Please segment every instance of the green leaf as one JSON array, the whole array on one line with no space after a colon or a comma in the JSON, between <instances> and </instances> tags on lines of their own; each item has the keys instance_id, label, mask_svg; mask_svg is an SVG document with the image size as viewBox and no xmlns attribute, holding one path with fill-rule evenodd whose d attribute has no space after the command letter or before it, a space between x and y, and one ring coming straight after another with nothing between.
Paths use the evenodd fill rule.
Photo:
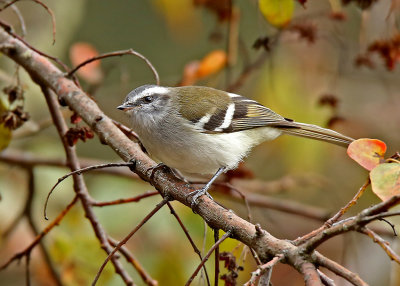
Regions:
<instances>
[{"instance_id":1,"label":"green leaf","mask_svg":"<svg viewBox=\"0 0 400 286\"><path fill-rule=\"evenodd\" d=\"M294 0L259 0L259 8L266 20L271 24L279 28L281 28L289 24L293 16L294 8Z\"/></svg>"},{"instance_id":2,"label":"green leaf","mask_svg":"<svg viewBox=\"0 0 400 286\"><path fill-rule=\"evenodd\" d=\"M400 195L400 163L383 163L374 168L370 173L371 184L373 192L382 200L386 200L395 195Z\"/></svg>"}]
</instances>

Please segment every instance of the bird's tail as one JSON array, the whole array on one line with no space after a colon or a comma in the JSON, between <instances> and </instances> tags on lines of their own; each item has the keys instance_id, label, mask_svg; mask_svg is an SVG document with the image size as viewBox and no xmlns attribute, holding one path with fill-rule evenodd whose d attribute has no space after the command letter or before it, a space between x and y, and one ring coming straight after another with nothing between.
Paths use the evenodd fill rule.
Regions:
<instances>
[{"instance_id":1,"label":"bird's tail","mask_svg":"<svg viewBox=\"0 0 400 286\"><path fill-rule=\"evenodd\" d=\"M304 123L292 122L291 126L276 126L284 133L296 136L304 137L327 142L346 147L351 143L354 139L341 134L335 131L314 125Z\"/></svg>"}]
</instances>

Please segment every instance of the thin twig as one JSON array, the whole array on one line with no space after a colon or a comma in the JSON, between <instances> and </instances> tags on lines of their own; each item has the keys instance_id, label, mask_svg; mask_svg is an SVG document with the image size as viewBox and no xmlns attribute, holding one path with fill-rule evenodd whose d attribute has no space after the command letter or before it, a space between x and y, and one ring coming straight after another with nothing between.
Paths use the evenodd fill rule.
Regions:
<instances>
[{"instance_id":1,"label":"thin twig","mask_svg":"<svg viewBox=\"0 0 400 286\"><path fill-rule=\"evenodd\" d=\"M56 23L55 16L52 10L45 5L45 4L38 0L30 0L40 5L48 12L51 17L53 32L53 43L52 43L54 46L56 39ZM14 0L4 5L1 9L0 7L0 12L17 2L21 0Z\"/></svg>"},{"instance_id":2,"label":"thin twig","mask_svg":"<svg viewBox=\"0 0 400 286\"><path fill-rule=\"evenodd\" d=\"M119 249L121 253L129 263L133 265L133 266L137 271L145 283L150 286L156 286L158 285L158 281L153 279L145 270L138 260L134 258L132 254L130 253L128 249L123 246ZM116 247L118 243L117 241L111 238L108 238L108 240L113 247Z\"/></svg>"},{"instance_id":3,"label":"thin twig","mask_svg":"<svg viewBox=\"0 0 400 286\"><path fill-rule=\"evenodd\" d=\"M246 195L238 189L229 183L225 183L226 186L232 191L236 192L241 198L244 202L246 207L247 213L247 218L249 222L252 222L252 218L250 204L247 198L247 195Z\"/></svg>"},{"instance_id":4,"label":"thin twig","mask_svg":"<svg viewBox=\"0 0 400 286\"><path fill-rule=\"evenodd\" d=\"M26 200L27 204L24 210L24 215L27 219L30 227L35 236L38 236L40 232L36 226L33 219L34 214L32 210L33 199L35 192L35 178L34 173L32 168L26 168L29 176L28 181L28 196ZM50 256L45 247L43 240L41 239L38 244L39 248L41 251L44 259L47 265L56 285L62 286L62 282L60 277L50 257Z\"/></svg>"},{"instance_id":5,"label":"thin twig","mask_svg":"<svg viewBox=\"0 0 400 286\"><path fill-rule=\"evenodd\" d=\"M156 82L157 85L160 85L160 79L157 71L150 61L144 56L141 54L131 49L128 50L124 50L107 53L91 58L81 63L73 69L72 70L68 72L66 76L69 77L75 73L78 69L87 64L94 61L109 57L128 55L130 55L128 54L134 55L140 58L145 61L145 62L151 70L153 72Z\"/></svg>"},{"instance_id":6,"label":"thin twig","mask_svg":"<svg viewBox=\"0 0 400 286\"><path fill-rule=\"evenodd\" d=\"M203 258L202 255L200 251L194 242L187 229L178 215L174 209L170 202L168 202L167 205L169 207L171 214L175 217L190 243L193 249L200 259L200 262ZM210 283L208 274L207 270L205 266L203 266L203 268L206 278L207 285L210 286Z\"/></svg>"},{"instance_id":7,"label":"thin twig","mask_svg":"<svg viewBox=\"0 0 400 286\"><path fill-rule=\"evenodd\" d=\"M354 205L364 192L369 185L370 183L369 177L366 182L360 188L352 199L343 207L331 218L325 222L322 226L315 230L301 237L300 237L293 241L295 245L299 245L318 234L326 229L330 227L336 222L337 222L340 217L345 213Z\"/></svg>"},{"instance_id":8,"label":"thin twig","mask_svg":"<svg viewBox=\"0 0 400 286\"><path fill-rule=\"evenodd\" d=\"M236 192L237 194L230 192L229 193L219 188L214 188L214 192L215 191L232 199L237 200L244 200L246 205L250 205L246 208L250 208L250 206L254 206L266 208L284 212L286 213L298 215L308 218L314 219L320 221L325 221L329 217L329 213L325 210L315 207L306 205L298 202L287 200L278 199L273 197L259 194L255 193L246 193L245 198L243 198L244 194L238 191L236 187L224 182L215 182L214 185L228 188Z\"/></svg>"},{"instance_id":9,"label":"thin twig","mask_svg":"<svg viewBox=\"0 0 400 286\"><path fill-rule=\"evenodd\" d=\"M391 260L393 260L399 264L400 264L400 257L390 246L390 244L376 233L370 229L366 227L364 227L359 230L359 232L360 232L367 235L384 250Z\"/></svg>"},{"instance_id":10,"label":"thin twig","mask_svg":"<svg viewBox=\"0 0 400 286\"><path fill-rule=\"evenodd\" d=\"M130 128L119 122L115 120L113 120L113 123L128 137L132 140L136 142L139 142L139 139L137 134Z\"/></svg>"},{"instance_id":11,"label":"thin twig","mask_svg":"<svg viewBox=\"0 0 400 286\"><path fill-rule=\"evenodd\" d=\"M55 226L59 225L60 222L74 205L77 201L77 196L74 197L74 198L57 217L43 230L38 234L28 247L27 247L22 251L16 254L8 260L5 264L0 267L0 271L8 267L14 260L18 260L31 251L40 241L44 236L52 230Z\"/></svg>"},{"instance_id":12,"label":"thin twig","mask_svg":"<svg viewBox=\"0 0 400 286\"><path fill-rule=\"evenodd\" d=\"M214 286L218 286L219 276L220 269L219 268L219 247L218 245L215 249L214 256L215 254L215 263L214 280ZM214 242L215 244L218 242L219 238L219 229L214 229Z\"/></svg>"},{"instance_id":13,"label":"thin twig","mask_svg":"<svg viewBox=\"0 0 400 286\"><path fill-rule=\"evenodd\" d=\"M60 138L62 142L68 163L72 171L80 169L79 161L75 147L69 145L67 139L64 135L68 132L68 127L60 111L60 105L54 93L49 89L47 87L41 86L44 95L51 115ZM107 254L111 253L113 247L108 243L107 235L97 218L95 213L91 205L92 200L89 194L83 178L83 176L73 175L74 185L74 191L82 204L85 216L89 221L95 234L99 241L102 248ZM133 285L133 281L128 272L124 268L121 262L114 256L111 260L116 273L119 275L126 285Z\"/></svg>"},{"instance_id":14,"label":"thin twig","mask_svg":"<svg viewBox=\"0 0 400 286\"><path fill-rule=\"evenodd\" d=\"M318 265L323 267L329 270L339 276L342 277L352 284L356 286L368 286L368 284L361 279L357 274L352 272L338 263L328 258L317 252L314 253L316 262Z\"/></svg>"},{"instance_id":15,"label":"thin twig","mask_svg":"<svg viewBox=\"0 0 400 286\"><path fill-rule=\"evenodd\" d=\"M126 167L132 165L131 163L106 163L108 164L103 164L91 166L84 168L79 169L71 172L58 179L57 183L52 187L47 196L46 199L44 206L44 217L47 221L48 220L47 213L47 207L49 199L54 190L61 182L67 178L72 175L76 175L76 174L80 175L85 172L91 171L91 170L104 168L113 167Z\"/></svg>"},{"instance_id":16,"label":"thin twig","mask_svg":"<svg viewBox=\"0 0 400 286\"><path fill-rule=\"evenodd\" d=\"M27 34L25 22L23 17L20 11L16 5L12 5L11 8L13 10L20 22L22 34L22 38L24 38L26 35ZM0 12L4 10L4 9L8 7L4 7L0 8ZM4 3L6 3L6 1L4 0L1 1Z\"/></svg>"},{"instance_id":17,"label":"thin twig","mask_svg":"<svg viewBox=\"0 0 400 286\"><path fill-rule=\"evenodd\" d=\"M165 197L161 202L157 204L155 208L128 234L125 238L121 240L109 254L99 269L92 283L92 286L96 285L97 282L103 270L108 262L114 255L138 230L156 213L169 201L168 197Z\"/></svg>"},{"instance_id":18,"label":"thin twig","mask_svg":"<svg viewBox=\"0 0 400 286\"><path fill-rule=\"evenodd\" d=\"M341 208L339 212L337 213L330 219L325 223L328 226L330 226L339 220L351 207L357 203L357 201L362 195L365 191L368 186L370 185L370 181L369 176L368 178L364 184L359 189L355 195L345 206Z\"/></svg>"},{"instance_id":19,"label":"thin twig","mask_svg":"<svg viewBox=\"0 0 400 286\"><path fill-rule=\"evenodd\" d=\"M244 67L244 68L241 73L235 81L228 86L226 90L230 92L234 92L238 90L245 82L253 72L254 71L262 66L270 54L270 52L268 51L263 51L261 55L253 62ZM270 37L270 47L271 47L277 43L278 43L281 33L282 32L277 32L274 36Z\"/></svg>"},{"instance_id":20,"label":"thin twig","mask_svg":"<svg viewBox=\"0 0 400 286\"><path fill-rule=\"evenodd\" d=\"M40 166L44 166L61 167L63 168L68 167L65 159L57 158L44 158L33 154L33 153L8 149L0 154L0 162L16 165L24 168ZM127 169L115 168L109 169L97 169L93 170L93 172L120 176L133 179L138 179L139 177L134 173ZM85 158L81 157L79 162L83 169L90 166L103 164L105 163L96 159L89 158Z\"/></svg>"},{"instance_id":21,"label":"thin twig","mask_svg":"<svg viewBox=\"0 0 400 286\"><path fill-rule=\"evenodd\" d=\"M135 202L139 202L142 199L153 196L157 195L160 193L157 191L148 191L144 193L134 197L130 198L123 199L119 199L111 201L101 202L91 202L92 206L100 207L113 205L117 205Z\"/></svg>"},{"instance_id":22,"label":"thin twig","mask_svg":"<svg viewBox=\"0 0 400 286\"><path fill-rule=\"evenodd\" d=\"M334 279L329 278L328 276L318 269L317 270L317 271L321 279L322 283L326 286L335 286L335 284L333 280Z\"/></svg>"},{"instance_id":23,"label":"thin twig","mask_svg":"<svg viewBox=\"0 0 400 286\"><path fill-rule=\"evenodd\" d=\"M21 37L17 34L13 33L11 27L7 24L2 21L0 21L0 26L4 27L4 29L8 34L22 42L25 45L30 49L35 52L42 56L47 58L55 62L61 66L65 71L69 71L70 69L66 64L59 59L55 57L49 55L37 49L32 46ZM78 83L76 79L77 78L73 78L74 82L77 83Z\"/></svg>"},{"instance_id":24,"label":"thin twig","mask_svg":"<svg viewBox=\"0 0 400 286\"><path fill-rule=\"evenodd\" d=\"M228 231L210 248L210 249L206 255L204 257L200 264L199 264L194 272L186 283L185 286L189 286L193 280L195 278L202 267L211 255L213 252L219 245L220 244L232 234L230 233L232 232Z\"/></svg>"},{"instance_id":25,"label":"thin twig","mask_svg":"<svg viewBox=\"0 0 400 286\"><path fill-rule=\"evenodd\" d=\"M262 265L259 265L257 270L256 270L251 273L251 277L249 281L243 285L248 286L255 286L257 281L259 278L261 276L271 269L280 261L285 257L282 255L281 255L273 258L273 259L266 263Z\"/></svg>"}]
</instances>

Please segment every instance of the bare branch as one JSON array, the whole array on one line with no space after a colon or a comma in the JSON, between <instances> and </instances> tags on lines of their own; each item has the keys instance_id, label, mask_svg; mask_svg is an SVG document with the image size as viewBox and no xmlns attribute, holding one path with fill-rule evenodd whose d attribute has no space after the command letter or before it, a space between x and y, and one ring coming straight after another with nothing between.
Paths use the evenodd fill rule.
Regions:
<instances>
[{"instance_id":1,"label":"bare branch","mask_svg":"<svg viewBox=\"0 0 400 286\"><path fill-rule=\"evenodd\" d=\"M154 280L145 270L138 260L134 258L132 254L129 252L130 251L123 246L119 249L121 253L129 263L133 265L133 266L137 271L145 283L150 286L156 286L158 285L158 281ZM113 247L116 247L118 243L117 241L111 238L107 239Z\"/></svg>"},{"instance_id":2,"label":"bare branch","mask_svg":"<svg viewBox=\"0 0 400 286\"><path fill-rule=\"evenodd\" d=\"M318 269L317 270L317 271L320 276L322 283L327 286L335 286L335 284L333 280L328 277L328 276Z\"/></svg>"},{"instance_id":3,"label":"bare branch","mask_svg":"<svg viewBox=\"0 0 400 286\"><path fill-rule=\"evenodd\" d=\"M29 152L20 151L7 149L0 154L0 162L16 165L25 168L29 168L39 166L68 167L65 159L47 158L41 157ZM123 168L114 168L106 169L102 168L92 170L93 172L114 175L121 176L129 178L138 179L138 176L127 169ZM82 158L81 156L79 162L83 169L95 165L102 165L107 163L95 159L89 158Z\"/></svg>"},{"instance_id":4,"label":"bare branch","mask_svg":"<svg viewBox=\"0 0 400 286\"><path fill-rule=\"evenodd\" d=\"M74 146L69 146L67 139L64 135L66 134L68 129L60 110L58 101L53 95L51 90L46 87L42 86L41 87L50 111L51 115L64 147L68 164L73 172L80 169L78 157ZM99 240L102 247L107 253L111 253L112 248L108 241L106 233L100 224L91 206L91 199L82 176L75 174L73 175L74 185L74 191L81 202L86 216L90 222L96 236ZM132 279L123 267L116 257L112 257L111 260L116 273L121 276L126 285L132 285L133 283Z\"/></svg>"},{"instance_id":5,"label":"bare branch","mask_svg":"<svg viewBox=\"0 0 400 286\"><path fill-rule=\"evenodd\" d=\"M299 245L316 235L320 233L326 229L330 227L345 213L354 205L364 192L369 185L370 183L369 177L366 182L363 185L357 192L354 197L331 218L324 223L321 227L303 236L303 237L298 238L293 242L297 245Z\"/></svg>"},{"instance_id":6,"label":"bare branch","mask_svg":"<svg viewBox=\"0 0 400 286\"><path fill-rule=\"evenodd\" d=\"M250 280L246 283L243 285L248 286L255 286L258 279L267 272L271 270L277 263L281 261L284 257L283 255L281 255L274 257L272 260L262 265L258 266L258 269L252 272Z\"/></svg>"},{"instance_id":7,"label":"bare branch","mask_svg":"<svg viewBox=\"0 0 400 286\"><path fill-rule=\"evenodd\" d=\"M366 227L364 227L359 230L359 232L360 232L367 235L384 250L391 260L393 260L399 264L400 264L400 257L390 246L390 244L376 233L370 229Z\"/></svg>"},{"instance_id":8,"label":"bare branch","mask_svg":"<svg viewBox=\"0 0 400 286\"><path fill-rule=\"evenodd\" d=\"M231 232L229 231L228 231L213 245L204 257L200 264L199 264L194 272L186 283L185 286L189 286L200 270L211 255L218 246L226 239L230 236Z\"/></svg>"},{"instance_id":9,"label":"bare branch","mask_svg":"<svg viewBox=\"0 0 400 286\"><path fill-rule=\"evenodd\" d=\"M118 51L107 53L94 57L83 62L67 73L66 77L71 77L78 69L87 64L94 61L109 57L119 56L128 55L134 55L140 58L145 61L145 62L153 72L156 82L157 85L160 85L160 79L157 71L150 61L144 56L141 54L131 49L127 50Z\"/></svg>"},{"instance_id":10,"label":"bare branch","mask_svg":"<svg viewBox=\"0 0 400 286\"><path fill-rule=\"evenodd\" d=\"M45 4L38 0L29 0L38 4L44 8L48 13L51 17L52 24L53 30L53 45L55 44L56 38L56 22L54 14L52 10L45 5ZM4 5L1 9L0 7L0 12L6 9L6 8L21 0L14 0ZM25 36L26 32L22 34ZM22 23L21 24L22 26ZM24 32L24 29L23 30Z\"/></svg>"},{"instance_id":11,"label":"bare branch","mask_svg":"<svg viewBox=\"0 0 400 286\"><path fill-rule=\"evenodd\" d=\"M59 225L60 221L63 219L70 209L74 206L77 201L77 197L75 197L58 216L43 230L35 238L30 244L28 247L27 247L22 251L16 254L8 260L5 264L0 267L0 271L8 267L14 260L18 260L20 259L28 253L30 253L35 246L39 243L44 236L52 230L55 226Z\"/></svg>"},{"instance_id":12,"label":"bare branch","mask_svg":"<svg viewBox=\"0 0 400 286\"><path fill-rule=\"evenodd\" d=\"M326 268L337 275L344 278L345 279L351 283L356 286L368 286L368 284L361 279L357 274L350 271L341 265L327 258L321 254L315 251L314 256L315 254L315 259L318 264L319 265Z\"/></svg>"},{"instance_id":13,"label":"bare branch","mask_svg":"<svg viewBox=\"0 0 400 286\"><path fill-rule=\"evenodd\" d=\"M96 285L97 282L103 270L108 262L109 261L113 259L114 255L138 230L156 213L169 201L168 197L166 197L159 203L156 206L133 230L122 240L121 240L109 254L99 269L92 283L92 286Z\"/></svg>"},{"instance_id":14,"label":"bare branch","mask_svg":"<svg viewBox=\"0 0 400 286\"><path fill-rule=\"evenodd\" d=\"M191 245L196 254L199 256L200 260L204 259L203 258L201 253L197 246L195 244L187 229L178 215L172 206L170 202L167 203L167 204L170 210L171 214L175 217L178 222L180 226L184 232ZM210 284L208 273L206 268L204 265L203 269L206 277L207 285L211 285Z\"/></svg>"},{"instance_id":15,"label":"bare branch","mask_svg":"<svg viewBox=\"0 0 400 286\"><path fill-rule=\"evenodd\" d=\"M14 12L19 20L21 27L22 34L22 38L24 38L25 37L27 33L26 31L26 27L24 19L20 11L16 5L11 5L11 8ZM0 8L0 12L7 8L8 7L2 6L4 7ZM1 0L1 2L6 3L6 1L5 0Z\"/></svg>"},{"instance_id":16,"label":"bare branch","mask_svg":"<svg viewBox=\"0 0 400 286\"><path fill-rule=\"evenodd\" d=\"M143 199L149 197L157 195L159 195L159 192L157 191L148 191L144 193L134 197L130 198L123 199L119 199L111 201L103 202L97 202L93 201L91 204L92 206L101 207L106 206L123 204L127 203L138 202Z\"/></svg>"},{"instance_id":17,"label":"bare branch","mask_svg":"<svg viewBox=\"0 0 400 286\"><path fill-rule=\"evenodd\" d=\"M72 175L81 175L82 173L97 169L107 168L110 167L127 167L131 166L131 163L108 163L106 164L96 165L78 169L71 172L58 179L57 183L52 187L47 196L46 199L44 207L44 217L47 221L48 220L47 213L47 207L49 199L54 190L61 182L67 178Z\"/></svg>"}]
</instances>

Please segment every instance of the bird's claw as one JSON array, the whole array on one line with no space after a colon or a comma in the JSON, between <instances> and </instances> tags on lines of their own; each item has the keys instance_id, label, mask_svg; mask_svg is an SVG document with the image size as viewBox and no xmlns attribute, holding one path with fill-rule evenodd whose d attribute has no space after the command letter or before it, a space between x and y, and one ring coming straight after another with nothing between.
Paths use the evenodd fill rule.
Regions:
<instances>
[{"instance_id":1,"label":"bird's claw","mask_svg":"<svg viewBox=\"0 0 400 286\"><path fill-rule=\"evenodd\" d=\"M208 190L204 188L200 188L202 189L195 190L187 194L187 198L190 197L192 197L191 206L191 208L195 207L198 203L198 199L203 195L205 195L211 199L212 200L213 200L212 196L206 191Z\"/></svg>"}]
</instances>

